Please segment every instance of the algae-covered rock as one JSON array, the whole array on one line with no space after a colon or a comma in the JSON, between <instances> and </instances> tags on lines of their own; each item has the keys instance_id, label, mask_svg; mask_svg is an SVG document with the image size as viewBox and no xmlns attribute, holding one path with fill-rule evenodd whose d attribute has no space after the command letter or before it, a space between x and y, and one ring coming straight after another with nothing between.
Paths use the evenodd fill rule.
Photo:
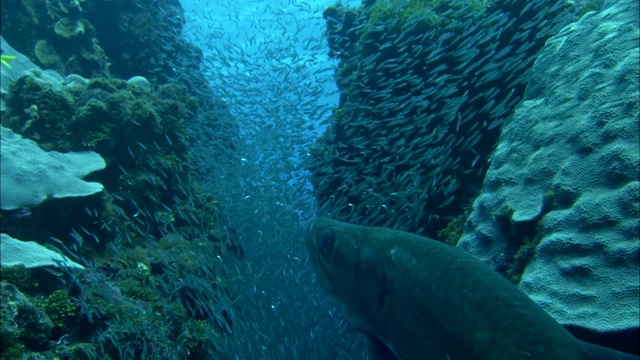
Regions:
<instances>
[{"instance_id":1,"label":"algae-covered rock","mask_svg":"<svg viewBox=\"0 0 640 360\"><path fill-rule=\"evenodd\" d=\"M70 346L66 347L60 352L63 359L84 360L93 360L97 359L97 351L94 345L90 343L77 343Z\"/></svg>"},{"instance_id":2,"label":"algae-covered rock","mask_svg":"<svg viewBox=\"0 0 640 360\"><path fill-rule=\"evenodd\" d=\"M56 22L54 26L54 30L56 34L62 37L66 38L70 38L76 36L81 35L85 33L85 26L83 22L79 20L73 20L65 17Z\"/></svg>"},{"instance_id":3,"label":"algae-covered rock","mask_svg":"<svg viewBox=\"0 0 640 360\"><path fill-rule=\"evenodd\" d=\"M55 50L49 41L45 40L38 40L35 45L34 49L35 55L40 64L48 68L52 69L61 70L63 62L61 57L57 54Z\"/></svg>"},{"instance_id":4,"label":"algae-covered rock","mask_svg":"<svg viewBox=\"0 0 640 360\"><path fill-rule=\"evenodd\" d=\"M0 283L1 309L1 334L3 344L11 344L15 346L20 342L32 349L41 349L46 348L53 325L51 321L45 313L36 307L12 284L3 281Z\"/></svg>"},{"instance_id":5,"label":"algae-covered rock","mask_svg":"<svg viewBox=\"0 0 640 360\"><path fill-rule=\"evenodd\" d=\"M75 73L85 76L105 76L109 74L107 57L96 40L96 31L92 24L85 16L79 1L51 0L44 3L37 1L7 0L2 2L2 23L1 28L3 36L19 51L43 68L55 70L64 75Z\"/></svg>"}]
</instances>

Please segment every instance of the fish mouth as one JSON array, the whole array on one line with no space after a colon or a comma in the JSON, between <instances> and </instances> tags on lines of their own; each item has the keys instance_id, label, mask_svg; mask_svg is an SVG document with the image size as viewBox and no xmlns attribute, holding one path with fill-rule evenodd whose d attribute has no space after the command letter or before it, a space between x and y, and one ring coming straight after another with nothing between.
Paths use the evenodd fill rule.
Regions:
<instances>
[{"instance_id":1,"label":"fish mouth","mask_svg":"<svg viewBox=\"0 0 640 360\"><path fill-rule=\"evenodd\" d=\"M316 225L318 219L314 219L307 225L306 243L310 259L315 271L318 280L322 288L323 288L331 295L335 293L335 285L330 275L330 272L327 264L323 260L316 242L315 236L318 229L313 227Z\"/></svg>"}]
</instances>

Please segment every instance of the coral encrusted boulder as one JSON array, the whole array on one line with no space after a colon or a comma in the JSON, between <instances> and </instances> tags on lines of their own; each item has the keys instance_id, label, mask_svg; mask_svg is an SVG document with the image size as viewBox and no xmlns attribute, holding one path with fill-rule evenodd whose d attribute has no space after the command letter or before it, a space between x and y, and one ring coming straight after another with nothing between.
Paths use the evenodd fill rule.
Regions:
<instances>
[{"instance_id":1,"label":"coral encrusted boulder","mask_svg":"<svg viewBox=\"0 0 640 360\"><path fill-rule=\"evenodd\" d=\"M638 298L639 286L639 141L638 2L633 0L608 1L603 11L589 13L548 41L536 61L525 98L505 126L484 183L482 192L475 202L458 246L481 259L519 284L520 288L562 324L603 331L615 331L638 328L639 314Z\"/></svg>"}]
</instances>

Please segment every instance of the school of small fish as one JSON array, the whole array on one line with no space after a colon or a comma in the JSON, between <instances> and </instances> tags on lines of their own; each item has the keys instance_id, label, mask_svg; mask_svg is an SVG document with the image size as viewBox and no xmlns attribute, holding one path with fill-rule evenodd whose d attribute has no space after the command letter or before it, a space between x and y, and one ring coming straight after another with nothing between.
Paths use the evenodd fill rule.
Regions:
<instances>
[{"instance_id":1,"label":"school of small fish","mask_svg":"<svg viewBox=\"0 0 640 360\"><path fill-rule=\"evenodd\" d=\"M495 1L488 11L471 12L465 1L454 0L437 11L442 25L425 30L420 15L402 24L392 19L370 21L370 12L358 10L359 0L326 9L327 2L290 0L240 2L201 0L184 5L186 13L185 37L204 50L203 72L240 126L236 138L220 140L215 132L194 135L195 148L211 149L222 143L235 145L229 158L211 160L205 151L194 154L207 169L206 188L219 198L247 253L247 263L225 259L237 272L240 311L233 318L235 335L226 339L225 348L238 359L367 359L363 338L349 325L316 283L304 245L305 223L318 214L353 223L390 227L432 237L478 193L502 124L524 94L528 71L544 41L572 19L572 7L563 0ZM369 8L374 1L363 1Z\"/></svg>"},{"instance_id":2,"label":"school of small fish","mask_svg":"<svg viewBox=\"0 0 640 360\"><path fill-rule=\"evenodd\" d=\"M355 12L339 6L325 13L332 55L340 60L337 77L340 93L340 104L327 131L314 145L309 167L321 214L352 223L393 228L436 238L453 218L462 213L478 194L503 123L524 96L529 70L546 39L571 20L570 8L562 1L500 1L481 9L471 10L466 1L450 1L442 7L426 15L416 15L406 20L399 16L371 20L379 1L368 11ZM432 26L424 26L427 21L433 22Z\"/></svg>"}]
</instances>

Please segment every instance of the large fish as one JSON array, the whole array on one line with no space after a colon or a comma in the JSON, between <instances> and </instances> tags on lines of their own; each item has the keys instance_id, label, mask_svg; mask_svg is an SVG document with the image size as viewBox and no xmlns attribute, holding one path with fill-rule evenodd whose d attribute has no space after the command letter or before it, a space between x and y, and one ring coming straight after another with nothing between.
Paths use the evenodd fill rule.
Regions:
<instances>
[{"instance_id":1,"label":"large fish","mask_svg":"<svg viewBox=\"0 0 640 360\"><path fill-rule=\"evenodd\" d=\"M343 310L354 326L369 336L372 342L372 356L379 358L409 360L413 359L430 360L501 360L531 359L550 360L615 359L638 359L638 357L579 341L516 287L473 257L437 241L412 234L386 228L357 226L320 217L310 224L307 237L307 246L320 283L343 306Z\"/></svg>"}]
</instances>

